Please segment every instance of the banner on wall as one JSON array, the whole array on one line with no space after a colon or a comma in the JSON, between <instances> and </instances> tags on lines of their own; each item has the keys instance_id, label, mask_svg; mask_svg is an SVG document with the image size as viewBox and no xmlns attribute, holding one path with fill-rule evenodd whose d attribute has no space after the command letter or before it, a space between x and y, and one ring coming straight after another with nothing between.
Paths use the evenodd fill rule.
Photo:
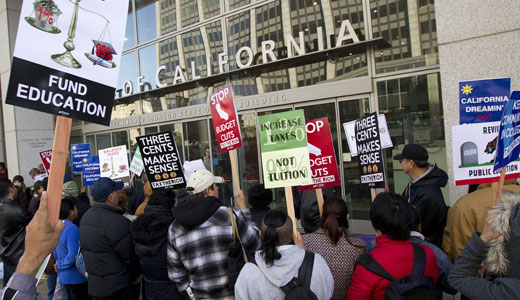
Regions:
<instances>
[{"instance_id":1,"label":"banner on wall","mask_svg":"<svg viewBox=\"0 0 520 300\"><path fill-rule=\"evenodd\" d=\"M379 114L377 117L379 129L381 144L381 149L392 148L393 144L389 132L386 120L386 116L383 114ZM355 124L356 120L349 122L343 124L347 140L352 157L358 156L358 149L356 141Z\"/></svg>"},{"instance_id":2,"label":"banner on wall","mask_svg":"<svg viewBox=\"0 0 520 300\"><path fill-rule=\"evenodd\" d=\"M372 188L380 188L385 186L384 169L380 136L380 132L378 122L378 118L376 113L372 113L372 114L355 121L355 128L356 144L359 157L359 165L361 184L367 184Z\"/></svg>"},{"instance_id":3,"label":"banner on wall","mask_svg":"<svg viewBox=\"0 0 520 300\"><path fill-rule=\"evenodd\" d=\"M313 184L304 186L298 186L299 191L325 188L339 185L341 184L337 164L329 122L327 117L311 120L306 122L306 128L308 144L308 149L310 156L310 161L311 173Z\"/></svg>"},{"instance_id":4,"label":"banner on wall","mask_svg":"<svg viewBox=\"0 0 520 300\"><path fill-rule=\"evenodd\" d=\"M458 125L452 127L452 145L454 181L457 186L463 185L499 182L500 170L493 171L494 161L497 150L497 143L500 126L500 121L495 122L481 123ZM508 164L506 171L506 179L516 178L520 177L520 161L517 160Z\"/></svg>"},{"instance_id":5,"label":"banner on wall","mask_svg":"<svg viewBox=\"0 0 520 300\"><path fill-rule=\"evenodd\" d=\"M84 158L83 157L82 172L83 178L82 178L84 187L85 186L89 186L93 185L94 182L101 177L100 170L100 165L99 156L89 156Z\"/></svg>"},{"instance_id":6,"label":"banner on wall","mask_svg":"<svg viewBox=\"0 0 520 300\"><path fill-rule=\"evenodd\" d=\"M153 189L164 188L169 188L176 189L186 187L186 182L182 165L174 137L171 131L168 131L137 137L137 141L144 164L146 173Z\"/></svg>"},{"instance_id":7,"label":"banner on wall","mask_svg":"<svg viewBox=\"0 0 520 300\"><path fill-rule=\"evenodd\" d=\"M271 114L258 117L260 137L263 175L265 188L271 188L312 184L307 137L305 126L305 118L303 109L293 111Z\"/></svg>"},{"instance_id":8,"label":"banner on wall","mask_svg":"<svg viewBox=\"0 0 520 300\"><path fill-rule=\"evenodd\" d=\"M105 125L110 125L113 102L120 68L128 8L128 1L78 1L74 2L65 0L24 0L22 6L6 99L6 103L34 110Z\"/></svg>"},{"instance_id":9,"label":"banner on wall","mask_svg":"<svg viewBox=\"0 0 520 300\"><path fill-rule=\"evenodd\" d=\"M465 124L500 121L504 107L509 99L510 94L511 80L510 78L500 78L496 79L491 79L459 82L459 90L460 124Z\"/></svg>"},{"instance_id":10,"label":"banner on wall","mask_svg":"<svg viewBox=\"0 0 520 300\"><path fill-rule=\"evenodd\" d=\"M81 172L83 168L82 169L83 159L86 157L90 156L90 144L72 144L71 147L72 172Z\"/></svg>"},{"instance_id":11,"label":"banner on wall","mask_svg":"<svg viewBox=\"0 0 520 300\"><path fill-rule=\"evenodd\" d=\"M242 147L242 142L239 123L233 99L232 87L229 83L221 89L214 93L209 97L209 101L211 112L213 125L218 146L221 153Z\"/></svg>"},{"instance_id":12,"label":"banner on wall","mask_svg":"<svg viewBox=\"0 0 520 300\"><path fill-rule=\"evenodd\" d=\"M124 187L126 188L130 186L130 176L129 169L128 156L126 146L116 146L118 147L113 147L99 150L98 153L100 166L101 170L100 171L101 177L108 177L115 181L120 181L124 183Z\"/></svg>"}]
</instances>

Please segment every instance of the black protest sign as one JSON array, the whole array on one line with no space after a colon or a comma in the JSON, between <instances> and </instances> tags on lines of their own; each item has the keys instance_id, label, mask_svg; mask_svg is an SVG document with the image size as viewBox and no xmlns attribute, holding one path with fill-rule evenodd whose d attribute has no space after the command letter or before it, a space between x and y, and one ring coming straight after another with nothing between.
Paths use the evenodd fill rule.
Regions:
<instances>
[{"instance_id":1,"label":"black protest sign","mask_svg":"<svg viewBox=\"0 0 520 300\"><path fill-rule=\"evenodd\" d=\"M378 120L376 112L360 119L355 121L355 132L357 148L359 155L359 167L361 176L360 177L362 184L367 184L371 187L384 187L384 167L381 148L380 136L378 128Z\"/></svg>"},{"instance_id":2,"label":"black protest sign","mask_svg":"<svg viewBox=\"0 0 520 300\"><path fill-rule=\"evenodd\" d=\"M172 132L169 131L137 137L137 142L139 146L144 164L146 173L153 189L164 188L172 188L174 189L186 187L186 180L185 180L181 162Z\"/></svg>"}]
</instances>

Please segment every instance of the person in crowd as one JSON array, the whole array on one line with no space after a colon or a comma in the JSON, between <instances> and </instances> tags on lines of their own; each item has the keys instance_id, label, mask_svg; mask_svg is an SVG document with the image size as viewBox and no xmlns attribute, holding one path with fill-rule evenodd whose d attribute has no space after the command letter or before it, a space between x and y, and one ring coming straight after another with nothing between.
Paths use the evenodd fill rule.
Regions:
<instances>
[{"instance_id":1,"label":"person in crowd","mask_svg":"<svg viewBox=\"0 0 520 300\"><path fill-rule=\"evenodd\" d=\"M41 181L36 181L41 183L41 187L37 189L42 192L37 194L39 195L30 200L28 210L34 215L36 212L38 210L40 201L43 191L46 191L48 183L48 178L49 177L45 178ZM35 184L35 191L36 189L36 182Z\"/></svg>"},{"instance_id":2,"label":"person in crowd","mask_svg":"<svg viewBox=\"0 0 520 300\"><path fill-rule=\"evenodd\" d=\"M436 165L431 165L428 161L429 156L427 150L422 146L415 144L407 144L403 149L402 153L393 157L400 162L405 173L410 176L410 180L402 195L407 201L415 206L421 214L422 222L422 233L427 239L440 248L441 247L444 228L446 224L448 207L446 205L440 188L446 186L448 179L448 175Z\"/></svg>"},{"instance_id":3,"label":"person in crowd","mask_svg":"<svg viewBox=\"0 0 520 300\"><path fill-rule=\"evenodd\" d=\"M27 196L22 187L14 185L16 191L15 194L14 202L15 202L20 205L23 209L27 209L29 202L29 200L27 200Z\"/></svg>"},{"instance_id":4,"label":"person in crowd","mask_svg":"<svg viewBox=\"0 0 520 300\"><path fill-rule=\"evenodd\" d=\"M295 210L296 218L300 220L303 228L306 233L311 233L317 230L321 223L321 218L320 214L315 190L298 191L296 187L292 188ZM329 197L334 196L334 190L331 188L326 188L322 190L325 199Z\"/></svg>"},{"instance_id":5,"label":"person in crowd","mask_svg":"<svg viewBox=\"0 0 520 300\"><path fill-rule=\"evenodd\" d=\"M71 180L64 183L62 191L62 196L66 198L70 196L74 203L78 213L76 218L73 220L74 225L79 226L81 219L85 213L90 207L90 201L83 187L81 193L77 183Z\"/></svg>"},{"instance_id":6,"label":"person in crowd","mask_svg":"<svg viewBox=\"0 0 520 300\"><path fill-rule=\"evenodd\" d=\"M79 272L76 266L76 258L79 248L79 230L77 226L72 223L77 216L78 212L72 197L62 199L61 203L59 219L66 225L61 235L57 246L53 253L56 259L56 263L55 268L58 273L58 277L61 284L63 284L69 300L89 300L87 279Z\"/></svg>"},{"instance_id":7,"label":"person in crowd","mask_svg":"<svg viewBox=\"0 0 520 300\"><path fill-rule=\"evenodd\" d=\"M13 177L13 184L18 187L22 189L22 191L25 196L25 201L21 204L23 208L28 209L29 202L32 198L33 194L32 190L24 184L24 180L23 176L19 175L17 175Z\"/></svg>"},{"instance_id":8,"label":"person in crowd","mask_svg":"<svg viewBox=\"0 0 520 300\"><path fill-rule=\"evenodd\" d=\"M482 233L474 232L461 253L457 258L450 274L449 280L453 287L470 299L478 300L491 299L520 299L520 195L513 193L504 193L500 198L501 202L493 207L489 212ZM485 267L485 278L476 277L482 263Z\"/></svg>"},{"instance_id":9,"label":"person in crowd","mask_svg":"<svg viewBox=\"0 0 520 300\"><path fill-rule=\"evenodd\" d=\"M370 219L373 227L376 233L376 247L371 253L373 259L377 262L391 275L396 278L400 278L404 276L412 274L414 263L414 250L410 240L410 233L412 214L412 210L410 206L402 196L389 192L384 192L377 195L370 207ZM358 264L355 268L351 284L348 290L346 298L351 300L362 299L384 299L385 290L391 282L369 271L362 266ZM422 245L426 255L426 263L424 275L432 277L433 281L437 283L438 271L435 254L428 246Z\"/></svg>"},{"instance_id":10,"label":"person in crowd","mask_svg":"<svg viewBox=\"0 0 520 300\"><path fill-rule=\"evenodd\" d=\"M366 246L364 241L356 237L350 235L348 231L349 223L348 224L349 215L347 205L343 199L334 196L326 199L323 205L323 215L321 221L321 225L314 233L302 235L306 247L309 251L320 254L325 260L331 270L334 280L334 293L332 299L344 299L351 282L351 278L354 271L355 263L359 256L366 252Z\"/></svg>"},{"instance_id":11,"label":"person in crowd","mask_svg":"<svg viewBox=\"0 0 520 300\"><path fill-rule=\"evenodd\" d=\"M143 201L137 208L135 212L135 216L139 216L145 213L144 212L144 211L153 192L151 185L146 175L146 173L143 177L144 186L143 187L144 200Z\"/></svg>"},{"instance_id":12,"label":"person in crowd","mask_svg":"<svg viewBox=\"0 0 520 300\"><path fill-rule=\"evenodd\" d=\"M217 198L218 194L218 188L216 184L224 181L223 177L217 177L207 170L199 170L192 173L188 179L186 189L190 195L188 200L178 204L174 211L174 220L169 228L167 253L168 261L168 275L171 280L176 283L179 291L184 291L190 285L196 299L233 299L233 290L228 288L228 254L233 238L231 218L229 211ZM250 210L246 208L246 199L243 191L239 191L235 200L239 210L233 209L241 241L248 252L252 252L258 249L261 243L258 233L251 218Z\"/></svg>"},{"instance_id":13,"label":"person in crowd","mask_svg":"<svg viewBox=\"0 0 520 300\"><path fill-rule=\"evenodd\" d=\"M30 221L32 216L30 212L24 209L17 203L13 200L16 195L16 191L15 187L9 179L0 181L0 195L1 199L0 210L0 257L3 263L3 285L5 286L15 270L19 260L23 253L25 248L24 246L25 234L25 228Z\"/></svg>"},{"instance_id":14,"label":"person in crowd","mask_svg":"<svg viewBox=\"0 0 520 300\"><path fill-rule=\"evenodd\" d=\"M410 204L412 211L410 242L430 247L433 251L435 253L437 265L439 273L437 284L442 291L449 294L454 295L458 292L449 284L448 277L451 271L452 264L449 258L443 250L431 243L425 240L424 236L421 233L422 222L420 213L415 206Z\"/></svg>"},{"instance_id":15,"label":"person in crowd","mask_svg":"<svg viewBox=\"0 0 520 300\"><path fill-rule=\"evenodd\" d=\"M47 173L43 164L39 164L38 166L38 170L39 169L41 174L43 174Z\"/></svg>"},{"instance_id":16,"label":"person in crowd","mask_svg":"<svg viewBox=\"0 0 520 300\"><path fill-rule=\"evenodd\" d=\"M40 169L36 168L32 168L29 172L29 174L34 181L43 181L43 179L47 177L47 174L45 172L41 172Z\"/></svg>"},{"instance_id":17,"label":"person in crowd","mask_svg":"<svg viewBox=\"0 0 520 300\"><path fill-rule=\"evenodd\" d=\"M465 245L470 239L473 232L482 232L486 223L486 218L489 210L493 205L493 190L490 183L488 184L482 184L473 192L460 198L448 211L447 223L444 232L443 241L442 245L444 250L448 255L453 263L456 257L461 253ZM518 186L515 179L504 181L503 191L520 194L520 186Z\"/></svg>"},{"instance_id":18,"label":"person in crowd","mask_svg":"<svg viewBox=\"0 0 520 300\"><path fill-rule=\"evenodd\" d=\"M119 206L119 199L115 196L115 192L123 188L123 182L115 182L106 177L101 177L92 185L91 194L95 202L91 208L84 215L80 224L80 244L88 277L88 286L89 294L97 299L113 299L123 300L132 299L132 284L139 273L139 264L129 232L131 222L123 216L124 211Z\"/></svg>"},{"instance_id":19,"label":"person in crowd","mask_svg":"<svg viewBox=\"0 0 520 300\"><path fill-rule=\"evenodd\" d=\"M46 258L56 247L61 234L65 226L63 222L58 222L54 227L50 225L48 217L47 206L47 195L45 192L41 199L40 206L36 214L27 227L25 243L27 247L20 259L15 272L8 284L3 288L2 295L4 300L12 300L41 299L36 290L37 282L36 274L41 265Z\"/></svg>"},{"instance_id":20,"label":"person in crowd","mask_svg":"<svg viewBox=\"0 0 520 300\"><path fill-rule=\"evenodd\" d=\"M239 300L274 299L282 299L286 296L281 288L290 282L293 278L298 277L299 269L303 262L306 251L302 238L298 233L293 235L293 228L292 221L285 211L279 210L270 210L265 216L261 225L261 235L262 243L261 250L255 252L255 263L247 263L241 271L235 286L235 299ZM333 296L334 282L332 274L326 262L320 254L315 253L310 285L310 289L318 299L329 299Z\"/></svg>"},{"instance_id":21,"label":"person in crowd","mask_svg":"<svg viewBox=\"0 0 520 300\"><path fill-rule=\"evenodd\" d=\"M175 194L173 190L161 189L154 192L150 198L143 215L139 216L133 223L131 229L131 235L135 245L135 249L144 275L144 300L165 299L184 299L179 292L176 285L168 279L167 258L167 244L168 229L173 220L173 208L175 204Z\"/></svg>"},{"instance_id":22,"label":"person in crowd","mask_svg":"<svg viewBox=\"0 0 520 300\"><path fill-rule=\"evenodd\" d=\"M260 228L261 223L266 213L270 210L269 206L273 199L273 195L271 189L265 189L264 184L258 184L251 187L248 191L248 201L251 207L250 209L251 213L252 219L258 228Z\"/></svg>"}]
</instances>

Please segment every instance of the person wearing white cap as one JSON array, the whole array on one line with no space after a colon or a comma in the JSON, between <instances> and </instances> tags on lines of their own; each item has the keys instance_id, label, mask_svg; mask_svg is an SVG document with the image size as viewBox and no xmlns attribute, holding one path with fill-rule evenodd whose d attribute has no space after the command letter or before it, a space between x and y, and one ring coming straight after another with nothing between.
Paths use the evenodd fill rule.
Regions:
<instances>
[{"instance_id":1,"label":"person wearing white cap","mask_svg":"<svg viewBox=\"0 0 520 300\"><path fill-rule=\"evenodd\" d=\"M234 290L228 286L228 256L230 247L233 240L233 229L229 209L218 200L218 188L217 183L223 183L224 179L206 170L197 170L189 176L187 183L188 200L181 203L174 209L174 220L169 229L167 255L169 279L176 283L179 290L183 291L190 286L196 299L234 299ZM238 208L233 210L241 242L250 254L260 248L261 242L257 231L251 218L251 213L246 207L246 199L243 191L239 191L235 198Z\"/></svg>"}]
</instances>

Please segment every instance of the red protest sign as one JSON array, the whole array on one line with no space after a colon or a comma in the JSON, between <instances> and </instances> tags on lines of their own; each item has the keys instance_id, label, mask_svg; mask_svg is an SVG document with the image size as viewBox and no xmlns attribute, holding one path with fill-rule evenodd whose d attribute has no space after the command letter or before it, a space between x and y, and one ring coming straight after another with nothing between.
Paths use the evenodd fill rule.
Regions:
<instances>
[{"instance_id":1,"label":"red protest sign","mask_svg":"<svg viewBox=\"0 0 520 300\"><path fill-rule=\"evenodd\" d=\"M46 171L48 175L50 170L52 154L52 150L48 150L46 151L40 152L40 157Z\"/></svg>"},{"instance_id":2,"label":"red protest sign","mask_svg":"<svg viewBox=\"0 0 520 300\"><path fill-rule=\"evenodd\" d=\"M332 138L328 118L322 118L306 121L306 127L311 169L313 184L302 186L298 186L299 191L325 188L340 185L340 180Z\"/></svg>"},{"instance_id":3,"label":"red protest sign","mask_svg":"<svg viewBox=\"0 0 520 300\"><path fill-rule=\"evenodd\" d=\"M221 153L242 147L242 143L239 125L236 110L234 104L232 93L232 86L229 84L211 95L209 99L214 129L218 146Z\"/></svg>"}]
</instances>

